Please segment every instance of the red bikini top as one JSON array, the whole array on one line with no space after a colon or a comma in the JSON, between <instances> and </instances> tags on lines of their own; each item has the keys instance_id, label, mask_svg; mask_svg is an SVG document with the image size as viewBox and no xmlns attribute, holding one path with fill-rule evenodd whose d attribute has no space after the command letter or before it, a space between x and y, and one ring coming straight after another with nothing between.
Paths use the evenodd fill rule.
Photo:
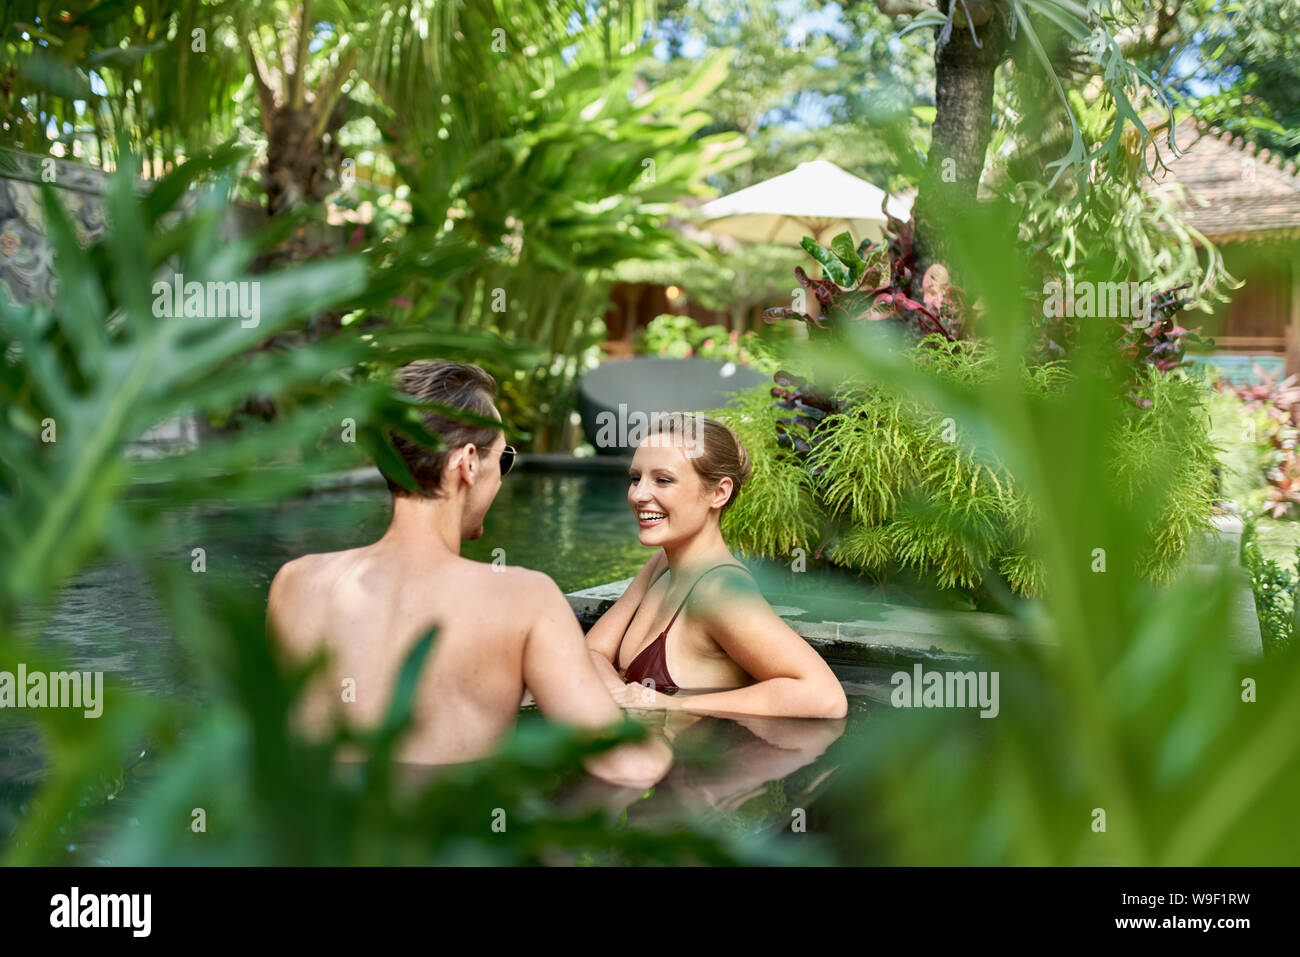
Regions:
<instances>
[{"instance_id":1,"label":"red bikini top","mask_svg":"<svg viewBox=\"0 0 1300 957\"><path fill-rule=\"evenodd\" d=\"M666 661L666 640L669 631L689 599L694 589L705 576L714 570L727 567L740 568L747 571L744 567L730 562L711 567L697 577L663 631L630 662L624 675L626 681L645 684L665 694L672 694L680 690L669 674ZM613 662L617 671L622 642L622 637L614 655ZM665 570L651 582L651 588L669 569Z\"/></svg>"}]
</instances>

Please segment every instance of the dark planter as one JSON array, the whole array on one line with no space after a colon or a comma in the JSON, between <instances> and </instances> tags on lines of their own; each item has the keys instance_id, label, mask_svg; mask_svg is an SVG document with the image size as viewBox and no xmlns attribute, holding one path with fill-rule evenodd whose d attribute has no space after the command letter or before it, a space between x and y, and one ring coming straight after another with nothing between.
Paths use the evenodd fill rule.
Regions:
<instances>
[{"instance_id":1,"label":"dark planter","mask_svg":"<svg viewBox=\"0 0 1300 957\"><path fill-rule=\"evenodd\" d=\"M585 436L600 455L631 455L654 414L674 411L695 412L723 407L730 400L728 394L768 382L767 376L740 364L702 358L674 359L647 357L608 361L586 374L578 385L578 407Z\"/></svg>"}]
</instances>

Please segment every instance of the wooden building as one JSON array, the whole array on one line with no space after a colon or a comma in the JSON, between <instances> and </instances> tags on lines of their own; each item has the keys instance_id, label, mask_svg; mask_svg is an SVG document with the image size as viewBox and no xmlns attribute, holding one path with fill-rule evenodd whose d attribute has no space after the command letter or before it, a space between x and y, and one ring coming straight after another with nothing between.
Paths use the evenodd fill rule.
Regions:
<instances>
[{"instance_id":1,"label":"wooden building","mask_svg":"<svg viewBox=\"0 0 1300 957\"><path fill-rule=\"evenodd\" d=\"M1186 121L1177 128L1176 143L1187 153L1168 162L1169 170L1158 175L1157 182L1176 182L1187 190L1189 202L1186 220L1221 250L1227 271L1245 284L1230 293L1232 299L1203 320L1198 313L1190 318L1215 340L1215 359L1248 366L1257 360L1276 367L1284 360L1286 374L1300 372L1300 181L1295 163L1226 133L1214 133Z\"/></svg>"}]
</instances>

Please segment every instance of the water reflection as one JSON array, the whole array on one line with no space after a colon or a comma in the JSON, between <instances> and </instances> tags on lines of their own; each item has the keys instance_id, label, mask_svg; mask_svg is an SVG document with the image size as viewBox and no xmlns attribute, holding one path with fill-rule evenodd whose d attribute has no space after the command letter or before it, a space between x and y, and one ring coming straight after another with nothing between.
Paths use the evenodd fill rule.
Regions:
<instances>
[{"instance_id":1,"label":"water reflection","mask_svg":"<svg viewBox=\"0 0 1300 957\"><path fill-rule=\"evenodd\" d=\"M859 697L850 699L850 715L843 719L815 719L738 716L702 716L677 712L639 714L634 717L672 744L675 762L665 779L649 791L615 787L590 777L582 781L564 798L580 807L600 806L613 822L626 811L628 825L662 826L684 817L716 821L748 833L788 829L796 809L805 811L838 765L832 746L843 736L850 724L867 719L867 700Z\"/></svg>"}]
</instances>

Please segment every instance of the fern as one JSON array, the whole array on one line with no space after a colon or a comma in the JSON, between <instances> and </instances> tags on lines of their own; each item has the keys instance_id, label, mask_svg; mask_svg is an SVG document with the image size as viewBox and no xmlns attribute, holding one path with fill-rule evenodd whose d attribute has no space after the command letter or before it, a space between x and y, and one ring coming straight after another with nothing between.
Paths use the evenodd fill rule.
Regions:
<instances>
[{"instance_id":1,"label":"fern","mask_svg":"<svg viewBox=\"0 0 1300 957\"><path fill-rule=\"evenodd\" d=\"M740 394L738 409L720 414L750 448L755 474L724 523L724 532L745 552L784 558L794 546L807 548L822 528L822 558L877 579L897 569L912 569L942 588L980 589L990 573L1001 577L1016 595L1040 594L1044 569L1036 554L1034 506L1007 468L960 433L955 424L914 397L876 385L849 382L836 393L836 410L810 429L784 416L763 386ZM1169 581L1189 546L1205 532L1214 498L1214 456L1200 383L1181 372L1166 374L1144 365L1138 373L1134 408L1121 420L1113 438L1111 467L1127 504L1145 515L1147 551L1136 559L1140 572L1153 581ZM972 340L950 343L932 335L906 351L909 361L955 383L978 386L997 374L996 356L988 346ZM1038 398L1062 396L1071 376L1064 362L1022 365L1019 374L1025 394ZM1152 487L1152 470L1173 459L1173 473L1160 476L1160 500L1136 503L1137 489ZM776 442L778 418L785 429L798 428L808 450L803 455Z\"/></svg>"},{"instance_id":2,"label":"fern","mask_svg":"<svg viewBox=\"0 0 1300 957\"><path fill-rule=\"evenodd\" d=\"M751 453L752 473L744 491L723 516L723 531L729 541L744 554L774 558L787 557L797 548L813 552L821 536L822 522L815 499L812 477L795 455L778 444L776 423L782 412L771 407L770 398L762 388L739 393L739 405L713 411L712 415L729 427Z\"/></svg>"}]
</instances>

